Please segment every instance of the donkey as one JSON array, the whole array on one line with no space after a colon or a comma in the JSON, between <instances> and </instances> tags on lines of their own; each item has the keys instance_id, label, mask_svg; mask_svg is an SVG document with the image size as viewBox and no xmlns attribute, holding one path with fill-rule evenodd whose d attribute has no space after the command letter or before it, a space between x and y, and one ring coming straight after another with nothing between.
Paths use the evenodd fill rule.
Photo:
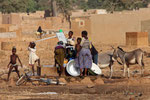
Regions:
<instances>
[{"instance_id":1,"label":"donkey","mask_svg":"<svg viewBox=\"0 0 150 100\"><path fill-rule=\"evenodd\" d=\"M143 59L144 53L141 49L137 49L130 52L125 52L122 48L118 47L116 48L118 49L114 49L113 56L114 59L117 59L119 57L124 67L124 71L123 75L125 78L126 70L127 67L128 71L128 79L130 76L129 65L139 64L141 67L141 74L143 77L144 68L144 64Z\"/></svg>"},{"instance_id":2,"label":"donkey","mask_svg":"<svg viewBox=\"0 0 150 100\"><path fill-rule=\"evenodd\" d=\"M110 77L108 78L111 78L113 73L113 66L115 59L113 59L113 52L105 52L107 53L103 53L99 54L99 58L98 56L99 60L98 58L98 64L101 69L105 68L109 66L110 70Z\"/></svg>"}]
</instances>

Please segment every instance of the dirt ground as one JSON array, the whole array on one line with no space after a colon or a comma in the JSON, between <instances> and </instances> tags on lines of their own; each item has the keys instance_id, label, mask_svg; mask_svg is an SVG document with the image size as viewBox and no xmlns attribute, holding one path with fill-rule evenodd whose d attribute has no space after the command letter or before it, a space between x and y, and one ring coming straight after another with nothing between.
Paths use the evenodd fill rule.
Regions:
<instances>
[{"instance_id":1,"label":"dirt ground","mask_svg":"<svg viewBox=\"0 0 150 100\"><path fill-rule=\"evenodd\" d=\"M101 78L104 80L104 84L98 85L91 85L91 86L84 84L85 85L77 84L75 85L71 84L71 86L68 82L68 84L64 86L56 85L50 85L48 86L44 85L40 85L34 86L30 84L21 86L9 85L1 85L0 90L0 99L3 100L84 100L82 99L89 100L93 99L96 100L121 100L119 99L126 100L148 100L150 99L149 92L150 94L150 89L149 84L141 83L138 80L140 80L140 78L134 78L132 81L133 83L131 85L130 79L112 79L110 80L105 78ZM139 83L136 84L136 82L139 82ZM133 81L133 80L136 81L134 82ZM129 84L130 82L130 86Z\"/></svg>"},{"instance_id":2,"label":"dirt ground","mask_svg":"<svg viewBox=\"0 0 150 100\"><path fill-rule=\"evenodd\" d=\"M111 79L108 78L110 73L110 69L108 68L102 69L103 75L101 76L90 76L82 78L68 76L60 78L67 83L63 86L59 85L40 85L38 84L35 86L30 83L25 84L27 85L16 86L15 84L18 78L17 77L16 73L12 72L9 83L6 81L7 75L8 74L0 75L0 100L84 100L82 99L89 100L142 100L150 100L150 95L149 97L150 91L150 58L145 56L144 58L145 68L144 76L142 77L141 78L140 72L140 68L138 65L134 65L130 66L130 73L131 77L129 79L123 77L123 66L119 65L116 61L114 65L114 69L113 78ZM53 65L54 63L53 55L54 47L56 44L57 39L53 39L41 43L37 43L37 54L41 59L41 64L44 65ZM1 50L0 53L0 72L4 72L2 71L7 70L7 66L11 52L9 49L9 51ZM95 43L97 44L94 44L99 52L100 53L114 50L110 47L112 45L115 47L119 46L115 44L107 44ZM17 53L19 56L22 62L24 67L29 67L28 64L28 53L27 49L25 50L18 50ZM120 46L126 51L130 51L134 49L136 49L136 47L132 47ZM146 52L150 53L150 48L148 47L142 47L141 49ZM28 42L30 41L25 41Z\"/></svg>"}]
</instances>

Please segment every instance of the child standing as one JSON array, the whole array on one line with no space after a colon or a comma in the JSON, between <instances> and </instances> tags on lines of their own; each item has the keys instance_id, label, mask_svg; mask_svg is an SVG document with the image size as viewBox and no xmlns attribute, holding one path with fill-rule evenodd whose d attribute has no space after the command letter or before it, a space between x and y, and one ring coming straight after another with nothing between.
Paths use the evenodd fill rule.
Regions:
<instances>
[{"instance_id":1,"label":"child standing","mask_svg":"<svg viewBox=\"0 0 150 100\"><path fill-rule=\"evenodd\" d=\"M67 44L73 46L74 46L75 42L75 38L73 36L73 31L69 31L68 35Z\"/></svg>"},{"instance_id":2,"label":"child standing","mask_svg":"<svg viewBox=\"0 0 150 100\"><path fill-rule=\"evenodd\" d=\"M75 46L76 56L75 61L75 65L76 67L80 67L79 64L79 55L81 48L82 48L80 44L81 44L81 40L83 40L81 38L77 38L77 44Z\"/></svg>"},{"instance_id":3,"label":"child standing","mask_svg":"<svg viewBox=\"0 0 150 100\"><path fill-rule=\"evenodd\" d=\"M69 59L74 59L75 57L75 52L74 48L75 42L75 37L73 37L73 31L69 31L68 35L67 42L66 46L71 46L67 48L66 49L66 59L71 60Z\"/></svg>"},{"instance_id":4,"label":"child standing","mask_svg":"<svg viewBox=\"0 0 150 100\"><path fill-rule=\"evenodd\" d=\"M32 68L33 76L35 75L34 70L35 72L34 67L35 62L39 61L38 62L38 67L40 67L40 60L38 56L36 54L36 46L35 48L36 44L34 42L30 42L28 49L29 51L29 64Z\"/></svg>"},{"instance_id":5,"label":"child standing","mask_svg":"<svg viewBox=\"0 0 150 100\"><path fill-rule=\"evenodd\" d=\"M90 49L90 45L91 45L87 35L88 35L87 31L82 31L82 35L81 33L82 37L81 46L82 48L80 52L80 56L79 54L80 60L79 62L80 66L80 72L82 72L83 69L85 69L85 76L87 76L87 71L90 67L91 69L92 63L92 57ZM81 73L81 77L83 74Z\"/></svg>"},{"instance_id":6,"label":"child standing","mask_svg":"<svg viewBox=\"0 0 150 100\"><path fill-rule=\"evenodd\" d=\"M15 70L19 78L20 78L20 76L17 63L17 58L20 63L22 68L22 64L20 60L18 55L16 53L16 48L14 46L12 49L12 55L10 57L10 61L7 67L9 68L9 69L7 81L9 81L9 78L13 68L15 68ZM10 66L11 67L9 67L9 66Z\"/></svg>"}]
</instances>

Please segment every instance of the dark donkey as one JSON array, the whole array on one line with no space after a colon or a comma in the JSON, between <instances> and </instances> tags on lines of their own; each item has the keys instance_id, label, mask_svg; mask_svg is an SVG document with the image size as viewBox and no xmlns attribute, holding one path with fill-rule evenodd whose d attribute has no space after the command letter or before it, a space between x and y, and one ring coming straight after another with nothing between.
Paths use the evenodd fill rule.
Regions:
<instances>
[{"instance_id":1,"label":"dark donkey","mask_svg":"<svg viewBox=\"0 0 150 100\"><path fill-rule=\"evenodd\" d=\"M114 51L113 55L114 59L117 59L119 57L124 67L124 72L123 76L125 77L126 71L126 67L128 70L128 77L130 77L129 65L138 64L141 66L141 75L143 75L144 70L144 66L143 59L144 53L141 49L137 49L130 52L125 52L122 48L118 47L116 48L118 49L114 49Z\"/></svg>"}]
</instances>

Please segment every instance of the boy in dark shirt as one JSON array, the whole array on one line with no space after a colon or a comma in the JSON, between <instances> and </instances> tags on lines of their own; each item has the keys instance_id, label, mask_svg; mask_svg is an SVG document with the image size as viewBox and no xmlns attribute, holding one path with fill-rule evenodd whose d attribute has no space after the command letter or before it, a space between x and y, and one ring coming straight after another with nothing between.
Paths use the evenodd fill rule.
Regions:
<instances>
[{"instance_id":1,"label":"boy in dark shirt","mask_svg":"<svg viewBox=\"0 0 150 100\"><path fill-rule=\"evenodd\" d=\"M22 63L21 62L18 55L16 53L16 48L14 46L12 49L12 55L10 57L10 61L7 67L9 68L8 76L7 81L9 81L9 78L13 68L15 68L15 70L19 78L20 78L20 75L18 69L17 60L17 58L20 63L22 68Z\"/></svg>"},{"instance_id":2,"label":"boy in dark shirt","mask_svg":"<svg viewBox=\"0 0 150 100\"><path fill-rule=\"evenodd\" d=\"M92 43L91 44L92 47L91 48L92 59L95 64L98 64L98 52L95 47L94 47Z\"/></svg>"},{"instance_id":3,"label":"boy in dark shirt","mask_svg":"<svg viewBox=\"0 0 150 100\"><path fill-rule=\"evenodd\" d=\"M40 32L38 34L41 39L42 37L43 32L42 34L43 31L40 25L37 31L38 32Z\"/></svg>"}]
</instances>

